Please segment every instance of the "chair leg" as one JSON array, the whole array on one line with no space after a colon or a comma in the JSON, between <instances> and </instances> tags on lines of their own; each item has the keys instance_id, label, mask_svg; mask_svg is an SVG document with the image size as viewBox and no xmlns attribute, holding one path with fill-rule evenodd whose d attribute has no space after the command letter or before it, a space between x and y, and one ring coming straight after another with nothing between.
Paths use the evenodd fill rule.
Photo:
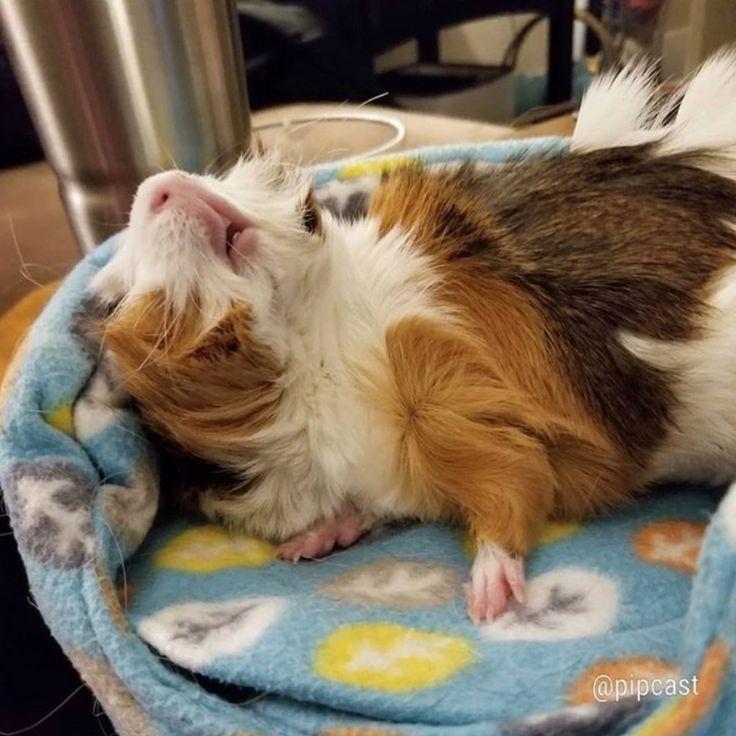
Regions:
<instances>
[{"instance_id":1,"label":"chair leg","mask_svg":"<svg viewBox=\"0 0 736 736\"><path fill-rule=\"evenodd\" d=\"M83 250L88 251L119 228L126 219L137 183L149 174L170 166L198 172L213 164L221 166L233 161L248 146L249 118L235 0L204 2L182 0L148 3L137 0L63 0L1 0L0 18L16 63L16 71L50 163L59 177L61 193L72 227Z\"/></svg>"},{"instance_id":2,"label":"chair leg","mask_svg":"<svg viewBox=\"0 0 736 736\"><path fill-rule=\"evenodd\" d=\"M547 97L547 104L555 104L569 100L572 92L572 57L573 35L574 0L558 0L550 4L549 14L548 76Z\"/></svg>"},{"instance_id":3,"label":"chair leg","mask_svg":"<svg viewBox=\"0 0 736 736\"><path fill-rule=\"evenodd\" d=\"M419 60L423 62L434 63L438 63L440 59L439 40L439 32L431 31L422 34L417 37L418 51Z\"/></svg>"}]
</instances>

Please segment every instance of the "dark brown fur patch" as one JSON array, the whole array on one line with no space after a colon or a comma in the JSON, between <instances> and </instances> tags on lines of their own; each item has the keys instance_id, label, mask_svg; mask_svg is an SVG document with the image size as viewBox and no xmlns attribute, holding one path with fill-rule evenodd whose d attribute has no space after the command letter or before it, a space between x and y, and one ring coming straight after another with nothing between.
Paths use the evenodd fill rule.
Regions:
<instances>
[{"instance_id":1,"label":"dark brown fur patch","mask_svg":"<svg viewBox=\"0 0 736 736\"><path fill-rule=\"evenodd\" d=\"M319 205L316 199L314 192L310 190L303 207L303 222L304 228L309 232L321 236L323 233L323 227L321 214Z\"/></svg>"},{"instance_id":2,"label":"dark brown fur patch","mask_svg":"<svg viewBox=\"0 0 736 736\"><path fill-rule=\"evenodd\" d=\"M455 296L468 288L487 300L487 312L493 312L495 284L502 283L523 295L542 321L549 369L558 370L594 421L600 423L640 466L664 437L673 407L671 376L648 366L625 350L618 339L622 331L656 339L679 340L695 338L705 308L703 300L714 277L734 261L734 235L724 223L736 214L736 185L694 166L707 160L707 154L654 158L644 146L521 162L486 172L470 166L434 174L417 167L391 172L373 200L371 213L380 219L383 232L398 224L415 232L417 246L429 252L455 287ZM486 318L468 312L469 324ZM507 337L513 342L511 325Z\"/></svg>"},{"instance_id":3,"label":"dark brown fur patch","mask_svg":"<svg viewBox=\"0 0 736 736\"><path fill-rule=\"evenodd\" d=\"M194 518L200 517L202 513L201 502L204 493L219 498L234 494L241 495L246 493L256 479L244 479L242 473L232 472L221 466L185 451L165 437L147 427L147 434L158 455L159 479L160 488L163 498L174 507Z\"/></svg>"}]
</instances>

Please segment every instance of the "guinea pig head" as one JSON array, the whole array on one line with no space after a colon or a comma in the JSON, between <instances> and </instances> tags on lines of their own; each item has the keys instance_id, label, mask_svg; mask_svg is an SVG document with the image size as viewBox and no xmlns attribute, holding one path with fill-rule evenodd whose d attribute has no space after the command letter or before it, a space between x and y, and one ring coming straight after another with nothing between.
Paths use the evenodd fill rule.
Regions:
<instances>
[{"instance_id":1,"label":"guinea pig head","mask_svg":"<svg viewBox=\"0 0 736 736\"><path fill-rule=\"evenodd\" d=\"M144 421L160 434L191 453L236 471L248 463L243 454L244 440L274 420L282 390L282 375L288 356L290 310L294 310L294 297L323 248L322 221L307 178L301 173L266 157L244 158L221 178L172 171L152 176L140 185L117 251L93 279L91 289L96 298L108 307L96 328L105 349L111 356L117 373L140 408Z\"/></svg>"}]
</instances>

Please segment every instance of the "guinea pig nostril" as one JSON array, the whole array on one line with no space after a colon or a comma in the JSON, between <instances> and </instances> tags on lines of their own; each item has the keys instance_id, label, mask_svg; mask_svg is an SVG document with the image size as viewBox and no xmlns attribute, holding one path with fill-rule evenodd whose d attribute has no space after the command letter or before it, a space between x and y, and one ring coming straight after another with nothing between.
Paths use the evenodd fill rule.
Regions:
<instances>
[{"instance_id":1,"label":"guinea pig nostril","mask_svg":"<svg viewBox=\"0 0 736 736\"><path fill-rule=\"evenodd\" d=\"M159 192L152 198L151 205L151 211L157 212L161 210L169 199L170 197L169 192L164 190Z\"/></svg>"}]
</instances>

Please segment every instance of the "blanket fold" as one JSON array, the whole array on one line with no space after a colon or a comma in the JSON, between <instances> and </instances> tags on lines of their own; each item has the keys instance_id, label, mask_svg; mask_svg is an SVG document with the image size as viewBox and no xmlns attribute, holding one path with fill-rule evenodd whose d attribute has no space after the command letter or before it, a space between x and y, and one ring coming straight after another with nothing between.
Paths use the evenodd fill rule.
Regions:
<instances>
[{"instance_id":1,"label":"blanket fold","mask_svg":"<svg viewBox=\"0 0 736 736\"><path fill-rule=\"evenodd\" d=\"M52 632L124 736L550 736L556 734L668 736L736 733L736 676L732 660L736 637L736 492L683 486L658 489L635 504L593 522L550 524L528 566L528 599L492 622L474 626L465 615L461 588L473 555L468 541L457 528L411 524L381 531L321 561L294 565L276 560L270 543L175 516L159 508L157 454L144 438L133 412L109 375L104 354L85 336L86 284L116 248L116 237L82 261L66 280L31 331L4 389L0 443L0 484L34 596ZM556 155L565 149L565 140L534 141L434 148L378 160L354 161L314 169L322 205L348 217L363 211L382 168L419 158L435 166L471 159L490 166L521 155Z\"/></svg>"}]
</instances>

